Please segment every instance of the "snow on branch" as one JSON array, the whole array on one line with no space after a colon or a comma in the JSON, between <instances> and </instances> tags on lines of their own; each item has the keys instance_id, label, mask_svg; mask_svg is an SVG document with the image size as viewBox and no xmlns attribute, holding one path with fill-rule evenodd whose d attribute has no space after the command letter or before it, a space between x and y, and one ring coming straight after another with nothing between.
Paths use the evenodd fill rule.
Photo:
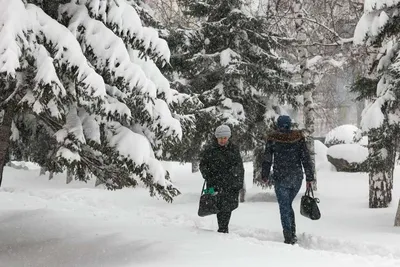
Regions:
<instances>
[{"instance_id":1,"label":"snow on branch","mask_svg":"<svg viewBox=\"0 0 400 267\"><path fill-rule=\"evenodd\" d=\"M80 153L81 145L87 143L85 138L81 120L78 115L77 108L71 105L69 111L66 117L66 121L62 129L56 132L55 136L56 136L57 141L61 146L57 152L57 156L65 160L70 163L76 161L80 161L81 159Z\"/></svg>"},{"instance_id":2,"label":"snow on branch","mask_svg":"<svg viewBox=\"0 0 400 267\"><path fill-rule=\"evenodd\" d=\"M95 142L99 144L101 143L100 134L100 128L98 120L96 120L96 116L90 114L85 111L86 110L81 108L79 109L78 110L78 114L79 118L82 123L82 127L84 135L86 139L86 140L90 140Z\"/></svg>"},{"instance_id":3,"label":"snow on branch","mask_svg":"<svg viewBox=\"0 0 400 267\"><path fill-rule=\"evenodd\" d=\"M34 27L34 31L39 39L43 44L51 47L53 52L54 64L57 69L61 69L73 75L75 80L80 86L75 87L82 90L78 94L85 96L89 99L98 98L103 98L106 93L103 78L98 74L89 65L86 58L83 54L80 46L76 39L69 30L50 17L39 8L34 5L28 4L27 9Z\"/></svg>"},{"instance_id":4,"label":"snow on branch","mask_svg":"<svg viewBox=\"0 0 400 267\"><path fill-rule=\"evenodd\" d=\"M356 27L354 37L354 44L360 45L366 42L368 43L374 40L374 37L378 36L382 31L386 24L388 23L389 19L388 15L383 11L381 12L377 11L368 13L364 13L361 18Z\"/></svg>"},{"instance_id":5,"label":"snow on branch","mask_svg":"<svg viewBox=\"0 0 400 267\"><path fill-rule=\"evenodd\" d=\"M70 19L68 27L69 29L81 43L86 53L91 52L92 62L98 70L109 74L110 82L120 84L119 88L124 88L123 92L129 97L139 93L146 95L151 98L156 98L156 89L154 83L148 80L142 69L137 65L132 63L126 48L122 40L118 37L101 22L89 17L86 7L73 4L67 4L62 7L60 11Z\"/></svg>"},{"instance_id":6,"label":"snow on branch","mask_svg":"<svg viewBox=\"0 0 400 267\"><path fill-rule=\"evenodd\" d=\"M362 117L361 126L363 131L367 131L381 127L384 121L385 117L383 113L382 108L386 103L396 100L395 96L393 92L393 87L394 85L390 83L391 77L385 74L381 78L377 86L377 98L366 107L363 112Z\"/></svg>"},{"instance_id":7,"label":"snow on branch","mask_svg":"<svg viewBox=\"0 0 400 267\"><path fill-rule=\"evenodd\" d=\"M21 49L27 42L25 36L28 30L29 21L25 7L21 0L0 0L0 68L0 72L15 78L16 71L20 66Z\"/></svg>"},{"instance_id":8,"label":"snow on branch","mask_svg":"<svg viewBox=\"0 0 400 267\"><path fill-rule=\"evenodd\" d=\"M102 1L80 0L79 3L84 4L88 7L89 13L91 16L104 22L108 27L114 31L114 33L124 40L126 44L131 44L133 49L137 49L146 53L151 58L155 60L161 59L164 64L169 62L170 58L170 53L167 42L159 37L157 32L154 28L143 27L140 18L132 4L133 3L128 3L124 0L110 0Z\"/></svg>"},{"instance_id":9,"label":"snow on branch","mask_svg":"<svg viewBox=\"0 0 400 267\"><path fill-rule=\"evenodd\" d=\"M144 72L147 78L151 80L156 86L157 90L157 95L162 95L168 104L170 104L172 100L172 96L171 91L170 84L167 78L164 77L164 76L156 65L153 60L149 59L146 60L140 57L140 53L138 50L134 50L130 48L128 48L129 53L131 61L140 66Z\"/></svg>"},{"instance_id":10,"label":"snow on branch","mask_svg":"<svg viewBox=\"0 0 400 267\"><path fill-rule=\"evenodd\" d=\"M170 188L168 191L171 193L177 191L170 189L174 186L166 179L166 172L161 163L155 157L149 140L144 136L134 132L116 122L105 122L105 126L107 141L111 147L113 147L119 154L119 160L126 163L126 168L131 169L130 165L137 166L147 166L145 173L142 174L140 179L148 186L152 184L157 184L159 188L155 190L161 190L161 188ZM163 191L164 193L168 193Z\"/></svg>"},{"instance_id":11,"label":"snow on branch","mask_svg":"<svg viewBox=\"0 0 400 267\"><path fill-rule=\"evenodd\" d=\"M116 98L108 95L106 97L106 101L104 111L108 116L112 116L117 120L119 121L124 120L130 120L132 115L131 111L127 105Z\"/></svg>"},{"instance_id":12,"label":"snow on branch","mask_svg":"<svg viewBox=\"0 0 400 267\"><path fill-rule=\"evenodd\" d=\"M60 119L64 111L59 108L65 104L67 93L56 72L56 70L53 64L53 58L50 57L44 46L32 44L33 48L29 54L35 59L35 66L37 70L36 74L33 80L35 84L33 88L29 89L21 101L21 103L26 103L31 106L32 109L37 115L47 110L51 116Z\"/></svg>"},{"instance_id":13,"label":"snow on branch","mask_svg":"<svg viewBox=\"0 0 400 267\"><path fill-rule=\"evenodd\" d=\"M41 86L50 85L52 94L56 97L63 97L66 95L66 91L59 79L53 64L53 60L48 54L46 50L43 45L38 45L37 50L32 56L36 57L37 71L36 75L34 79L38 86L43 87Z\"/></svg>"},{"instance_id":14,"label":"snow on branch","mask_svg":"<svg viewBox=\"0 0 400 267\"><path fill-rule=\"evenodd\" d=\"M400 3L400 0L365 0L364 3L364 13L368 13L373 12L380 9L389 8L395 6Z\"/></svg>"},{"instance_id":15,"label":"snow on branch","mask_svg":"<svg viewBox=\"0 0 400 267\"><path fill-rule=\"evenodd\" d=\"M322 43L318 42L306 43L305 44L303 39L302 42L304 43L297 44L297 46L316 46L314 45L323 46L341 46L353 42L353 38L344 38L339 35L335 30L327 26L323 23L318 21L318 20L302 16L303 17L300 17L290 18L296 21L301 20L307 21L307 22L315 24L323 28L328 32L332 34L336 39L334 42L330 43ZM290 41L294 41L295 42L299 40L297 39L293 39ZM278 39L282 40L284 39L280 38ZM287 37L285 41L288 41Z\"/></svg>"},{"instance_id":16,"label":"snow on branch","mask_svg":"<svg viewBox=\"0 0 400 267\"><path fill-rule=\"evenodd\" d=\"M109 81L111 85L116 86L134 103L135 108L143 113L141 119L147 117L154 123L148 128L153 128L153 131L163 131L167 136L172 135L179 137L183 134L178 120L172 117L167 104L162 100L157 98L157 89L155 84L146 75L141 66L134 64L131 60L128 52L122 40L110 30L101 22L89 17L86 7L73 4L67 4L61 8L60 12L70 18L69 23L69 30L76 35L87 54L91 51L92 62L98 71L102 71ZM170 94L168 81L164 78L160 72L156 72L153 64L149 63L147 72L153 79L157 80L163 93L165 98L170 102Z\"/></svg>"}]
</instances>

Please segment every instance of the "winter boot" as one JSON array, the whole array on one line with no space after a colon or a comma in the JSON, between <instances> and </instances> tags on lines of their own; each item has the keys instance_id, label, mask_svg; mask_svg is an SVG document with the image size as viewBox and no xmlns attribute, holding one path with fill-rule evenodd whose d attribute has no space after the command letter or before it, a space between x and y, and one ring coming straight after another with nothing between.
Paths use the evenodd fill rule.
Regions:
<instances>
[{"instance_id":1,"label":"winter boot","mask_svg":"<svg viewBox=\"0 0 400 267\"><path fill-rule=\"evenodd\" d=\"M292 245L296 243L293 238L292 232L290 231L283 231L284 239L284 243L287 244L292 244Z\"/></svg>"},{"instance_id":2,"label":"winter boot","mask_svg":"<svg viewBox=\"0 0 400 267\"><path fill-rule=\"evenodd\" d=\"M222 233L229 233L229 230L226 228L227 229L221 228L217 230L219 231L217 232Z\"/></svg>"}]
</instances>

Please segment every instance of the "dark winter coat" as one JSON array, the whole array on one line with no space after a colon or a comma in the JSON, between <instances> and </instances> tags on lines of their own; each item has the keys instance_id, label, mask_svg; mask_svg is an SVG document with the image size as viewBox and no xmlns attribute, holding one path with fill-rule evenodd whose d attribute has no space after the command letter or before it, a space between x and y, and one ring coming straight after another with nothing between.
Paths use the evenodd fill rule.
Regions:
<instances>
[{"instance_id":1,"label":"dark winter coat","mask_svg":"<svg viewBox=\"0 0 400 267\"><path fill-rule=\"evenodd\" d=\"M218 191L218 205L221 211L231 211L237 208L239 203L238 196L239 198L239 191L243 188L244 174L244 169L242 159L238 148L234 144L230 142L225 146L220 146L215 140L205 148L201 154L200 163L200 170L202 175L206 182L208 188L213 187Z\"/></svg>"},{"instance_id":2,"label":"dark winter coat","mask_svg":"<svg viewBox=\"0 0 400 267\"><path fill-rule=\"evenodd\" d=\"M314 171L309 152L307 148L304 136L300 131L290 131L285 133L277 131L268 136L266 145L262 169L262 179L272 179L276 185L293 188L301 182L303 178L303 167L304 169L307 181L314 181ZM270 173L271 165L273 165L273 173L270 178Z\"/></svg>"}]
</instances>

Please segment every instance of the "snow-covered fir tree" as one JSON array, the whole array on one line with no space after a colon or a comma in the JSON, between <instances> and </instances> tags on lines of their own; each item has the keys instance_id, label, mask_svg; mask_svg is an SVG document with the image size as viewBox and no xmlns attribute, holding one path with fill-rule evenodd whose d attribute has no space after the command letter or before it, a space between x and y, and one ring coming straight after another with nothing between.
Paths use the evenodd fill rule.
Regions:
<instances>
[{"instance_id":1,"label":"snow-covered fir tree","mask_svg":"<svg viewBox=\"0 0 400 267\"><path fill-rule=\"evenodd\" d=\"M166 41L160 38L156 29L142 25L141 18L148 18L147 24L153 23L149 14L139 5L141 1L125 0L106 0L102 1L80 0L41 1L1 0L0 29L0 107L3 113L0 131L0 166L3 167L8 154L15 155L19 154L39 163L50 171L61 171L66 169L78 179L86 181L93 176L105 182L108 188L114 189L142 184L149 188L151 195L159 194L168 202L179 193L170 181L168 172L164 169L158 159L165 153L165 147L169 147L182 137L181 116L173 111L172 107L184 102L191 97L171 89L168 80L163 76L158 67L169 63L170 52ZM38 140L37 146L47 138L47 147L41 149L39 154L33 145L27 149L17 145ZM7 153L10 138L14 145L10 149L17 148Z\"/></svg>"},{"instance_id":2,"label":"snow-covered fir tree","mask_svg":"<svg viewBox=\"0 0 400 267\"><path fill-rule=\"evenodd\" d=\"M396 153L396 145L399 138L400 108L400 77L399 44L400 30L397 26L400 22L400 0L366 0L364 4L364 13L359 22L355 31L355 44L366 44L369 61L369 68L363 80L368 86L358 86L362 96L370 96L369 103L363 113L361 127L368 135L369 161L369 208L383 208L388 206L392 199L393 175ZM371 97L371 85L373 85L374 92Z\"/></svg>"},{"instance_id":3,"label":"snow-covered fir tree","mask_svg":"<svg viewBox=\"0 0 400 267\"><path fill-rule=\"evenodd\" d=\"M194 114L202 105L197 96L193 94L179 94L181 95L178 100L171 103L171 107L175 113L174 116L180 120L183 134L179 143L169 142L164 148L162 158L166 160L174 160L184 162L187 156L193 137L197 132L195 123L196 119ZM169 14L176 13L176 15L186 19L186 18L177 8L175 0L165 2L136 0L137 4L142 7L141 16L144 25L157 29L161 37L168 40L169 45L175 41L171 36L168 26L174 23L173 19L169 18ZM171 74L175 67L170 64L160 67L161 72L172 81L173 77ZM176 92L186 92L185 88L177 87L172 82L172 91ZM186 20L177 19L181 24L185 24ZM160 22L153 17L160 17ZM152 10L152 15L149 14L148 9ZM171 19L171 21L165 21Z\"/></svg>"},{"instance_id":4,"label":"snow-covered fir tree","mask_svg":"<svg viewBox=\"0 0 400 267\"><path fill-rule=\"evenodd\" d=\"M216 126L223 123L230 125L233 131L233 139L241 147L242 151L251 151L258 147L263 147L263 138L266 133L268 124L280 111L279 106L283 103L295 103L298 88L289 83L290 73L284 66L284 60L278 55L277 50L280 45L279 36L270 31L268 21L263 17L253 16L244 9L243 0L209 0L205 1L181 0L179 2L186 15L194 17L199 24L197 29L171 29L171 34L168 39L171 50L171 64L174 68L174 87L188 93L197 95L204 106L197 113L196 131L191 141L191 145L185 151L187 161L195 160L203 144L210 139Z\"/></svg>"}]
</instances>

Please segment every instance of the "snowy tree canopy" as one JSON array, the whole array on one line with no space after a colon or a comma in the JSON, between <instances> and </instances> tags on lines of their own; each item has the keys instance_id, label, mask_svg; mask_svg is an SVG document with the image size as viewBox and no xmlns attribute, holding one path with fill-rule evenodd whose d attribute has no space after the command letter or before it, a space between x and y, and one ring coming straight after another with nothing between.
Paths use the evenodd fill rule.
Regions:
<instances>
[{"instance_id":1,"label":"snowy tree canopy","mask_svg":"<svg viewBox=\"0 0 400 267\"><path fill-rule=\"evenodd\" d=\"M369 103L363 112L361 126L363 131L368 133L369 162L370 207L375 208L387 207L392 199L393 176L396 154L396 146L399 134L400 118L400 94L399 41L400 31L397 25L400 23L399 6L400 1L394 0L367 0L364 5L364 13L356 27L354 39L356 44L363 45L367 48L368 58L368 72L364 74L363 79L376 88L373 95L363 92L359 95L370 96ZM363 91L366 89L358 86L359 90ZM367 90L371 86L367 86Z\"/></svg>"},{"instance_id":2,"label":"snowy tree canopy","mask_svg":"<svg viewBox=\"0 0 400 267\"><path fill-rule=\"evenodd\" d=\"M296 103L296 97L299 93L296 86L289 82L291 74L282 58L278 55L277 50L280 45L278 36L269 30L269 22L265 18L252 16L245 9L244 2L238 0L222 1L212 0L202 1L180 0L181 7L187 15L198 18L199 27L195 29L170 29L171 34L168 39L172 52L171 65L175 67L173 75L175 87L198 96L204 106L197 115L197 131L194 137L194 152L198 152L199 148L207 139L218 124L227 123L233 127L233 138L239 141L242 149L251 150L256 146L266 133L267 122L274 118L280 111L279 106L288 102Z\"/></svg>"},{"instance_id":3,"label":"snowy tree canopy","mask_svg":"<svg viewBox=\"0 0 400 267\"><path fill-rule=\"evenodd\" d=\"M369 76L378 80L375 97L364 111L362 125L363 130L367 131L371 129L375 129L380 127L384 124L386 119L389 125L395 125L400 122L398 105L399 93L398 87L399 83L399 75L400 71L398 59L399 53L399 44L397 40L400 33L394 25L397 25L400 21L398 5L400 1L391 0L379 1L374 1L370 0L365 2L364 13L356 27L354 40L357 45L365 44L370 48L369 55Z\"/></svg>"},{"instance_id":4,"label":"snowy tree canopy","mask_svg":"<svg viewBox=\"0 0 400 267\"><path fill-rule=\"evenodd\" d=\"M14 118L12 138L18 143L18 136L34 136L43 133L54 141L46 155L41 155L48 169L58 171L64 167L73 172L78 179L87 180L93 175L102 180L112 189L137 185L139 180L149 188L152 195L158 193L169 202L178 193L169 180L168 175L158 160L166 147L182 138L180 116L171 109L187 101L190 97L172 90L156 64L162 65L169 64L170 54L167 42L159 37L157 30L142 25L141 16L150 16L133 0L119 0L93 1L89 0L47 1L0 0L0 91L0 107L11 112ZM19 130L25 134L18 135Z\"/></svg>"}]
</instances>

